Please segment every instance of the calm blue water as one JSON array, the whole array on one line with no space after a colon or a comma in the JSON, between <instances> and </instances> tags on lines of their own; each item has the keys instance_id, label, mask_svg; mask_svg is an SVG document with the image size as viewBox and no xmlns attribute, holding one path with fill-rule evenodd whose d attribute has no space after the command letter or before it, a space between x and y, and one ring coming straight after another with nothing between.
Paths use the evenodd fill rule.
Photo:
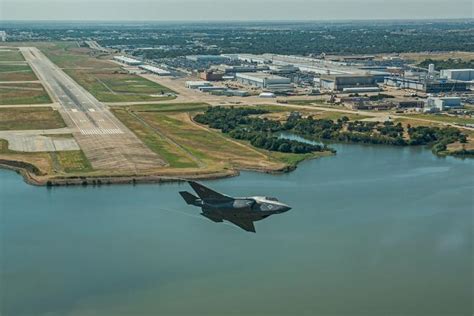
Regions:
<instances>
[{"instance_id":1,"label":"calm blue water","mask_svg":"<svg viewBox=\"0 0 474 316\"><path fill-rule=\"evenodd\" d=\"M244 173L238 178L204 182L220 191L233 195L267 195L276 196L293 207L291 211L256 223L257 234L247 233L234 226L214 223L198 216L198 209L186 205L178 195L178 190L189 189L185 184L48 188L28 186L13 172L0 170L0 315L7 315L270 315L473 315L473 233L474 161L436 157L424 149L343 145L336 145L337 156L305 162L294 172L283 175Z\"/></svg>"}]
</instances>

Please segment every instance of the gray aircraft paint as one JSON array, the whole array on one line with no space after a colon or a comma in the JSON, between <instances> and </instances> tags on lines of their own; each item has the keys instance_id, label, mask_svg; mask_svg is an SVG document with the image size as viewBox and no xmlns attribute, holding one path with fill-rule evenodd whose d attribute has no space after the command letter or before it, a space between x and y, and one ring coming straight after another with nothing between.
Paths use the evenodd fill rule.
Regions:
<instances>
[{"instance_id":1,"label":"gray aircraft paint","mask_svg":"<svg viewBox=\"0 0 474 316\"><path fill-rule=\"evenodd\" d=\"M243 229L250 232L256 232L254 225L254 221L259 221L272 215L279 214L289 211L292 208L283 203L279 202L277 198L256 196L252 197L232 197L217 192L203 185L193 181L188 181L191 186L198 195L197 197L186 191L179 192L187 204L201 207L202 211L201 215L215 222L222 222L226 220Z\"/></svg>"}]
</instances>

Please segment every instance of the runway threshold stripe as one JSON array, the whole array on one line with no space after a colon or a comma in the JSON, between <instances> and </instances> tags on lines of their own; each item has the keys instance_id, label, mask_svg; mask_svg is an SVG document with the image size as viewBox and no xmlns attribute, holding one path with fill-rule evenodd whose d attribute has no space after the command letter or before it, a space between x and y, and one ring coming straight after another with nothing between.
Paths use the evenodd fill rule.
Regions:
<instances>
[{"instance_id":1,"label":"runway threshold stripe","mask_svg":"<svg viewBox=\"0 0 474 316\"><path fill-rule=\"evenodd\" d=\"M125 133L121 130L119 129L101 129L103 128L84 129L79 128L81 134L86 135L106 135L121 134Z\"/></svg>"}]
</instances>

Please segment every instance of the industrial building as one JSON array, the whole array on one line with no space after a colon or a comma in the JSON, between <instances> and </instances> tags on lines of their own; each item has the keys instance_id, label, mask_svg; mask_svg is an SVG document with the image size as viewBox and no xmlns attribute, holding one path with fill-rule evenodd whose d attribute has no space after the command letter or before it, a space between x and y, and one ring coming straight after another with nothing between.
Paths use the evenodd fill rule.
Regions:
<instances>
[{"instance_id":1,"label":"industrial building","mask_svg":"<svg viewBox=\"0 0 474 316\"><path fill-rule=\"evenodd\" d=\"M155 74L162 76L167 76L172 74L168 71L154 66L148 65L140 65L139 68L149 72Z\"/></svg>"},{"instance_id":2,"label":"industrial building","mask_svg":"<svg viewBox=\"0 0 474 316\"><path fill-rule=\"evenodd\" d=\"M202 87L206 87L211 86L213 85L209 82L207 81L186 81L185 86L186 88L193 89L198 89Z\"/></svg>"},{"instance_id":3,"label":"industrial building","mask_svg":"<svg viewBox=\"0 0 474 316\"><path fill-rule=\"evenodd\" d=\"M396 104L398 108L423 108L425 103L423 100L407 100L401 99L403 100L398 100L390 101L395 104Z\"/></svg>"},{"instance_id":4,"label":"industrial building","mask_svg":"<svg viewBox=\"0 0 474 316\"><path fill-rule=\"evenodd\" d=\"M381 88L377 87L353 87L351 88L343 88L343 92L346 93L362 93L375 92L379 92Z\"/></svg>"},{"instance_id":5,"label":"industrial building","mask_svg":"<svg viewBox=\"0 0 474 316\"><path fill-rule=\"evenodd\" d=\"M202 80L209 81L218 81L223 80L224 73L211 71L204 71L200 73L200 77Z\"/></svg>"},{"instance_id":6,"label":"industrial building","mask_svg":"<svg viewBox=\"0 0 474 316\"><path fill-rule=\"evenodd\" d=\"M284 77L273 75L266 73L259 72L255 73L236 73L236 80L243 84L257 87L268 90L272 92L289 92L294 90L294 87L291 83L291 79Z\"/></svg>"},{"instance_id":7,"label":"industrial building","mask_svg":"<svg viewBox=\"0 0 474 316\"><path fill-rule=\"evenodd\" d=\"M0 40L1 42L5 42L7 37L7 33L4 31L0 31Z\"/></svg>"},{"instance_id":8,"label":"industrial building","mask_svg":"<svg viewBox=\"0 0 474 316\"><path fill-rule=\"evenodd\" d=\"M211 91L209 92L213 95L220 95L232 97L233 96L242 97L246 97L250 96L250 93L248 91L240 90L227 89L223 91L221 90L217 90Z\"/></svg>"},{"instance_id":9,"label":"industrial building","mask_svg":"<svg viewBox=\"0 0 474 316\"><path fill-rule=\"evenodd\" d=\"M227 74L232 73L238 73L253 72L264 71L269 70L269 67L265 65L243 65L237 66L221 65L216 67L218 70L223 72Z\"/></svg>"},{"instance_id":10,"label":"industrial building","mask_svg":"<svg viewBox=\"0 0 474 316\"><path fill-rule=\"evenodd\" d=\"M426 100L425 108L424 106L424 112L434 112L443 111L456 108L462 108L461 99L462 98L456 97L431 97Z\"/></svg>"},{"instance_id":11,"label":"industrial building","mask_svg":"<svg viewBox=\"0 0 474 316\"><path fill-rule=\"evenodd\" d=\"M427 93L456 92L468 91L468 87L467 83L463 82L446 80L447 79L420 79L416 78L396 77L388 77L384 80L386 85L396 87L402 89L410 89L420 91Z\"/></svg>"},{"instance_id":12,"label":"industrial building","mask_svg":"<svg viewBox=\"0 0 474 316\"><path fill-rule=\"evenodd\" d=\"M196 62L222 62L227 60L230 58L219 55L189 55L191 56L186 56L186 59Z\"/></svg>"},{"instance_id":13,"label":"industrial building","mask_svg":"<svg viewBox=\"0 0 474 316\"><path fill-rule=\"evenodd\" d=\"M261 98L274 98L277 96L273 93L269 92L262 92L264 93L260 93L259 96Z\"/></svg>"},{"instance_id":14,"label":"industrial building","mask_svg":"<svg viewBox=\"0 0 474 316\"><path fill-rule=\"evenodd\" d=\"M282 66L270 66L269 72L273 74L290 74L299 71L299 68L292 65L286 65Z\"/></svg>"},{"instance_id":15,"label":"industrial building","mask_svg":"<svg viewBox=\"0 0 474 316\"><path fill-rule=\"evenodd\" d=\"M445 79L459 81L474 81L474 69L448 69L444 70L440 70L440 77Z\"/></svg>"},{"instance_id":16,"label":"industrial building","mask_svg":"<svg viewBox=\"0 0 474 316\"><path fill-rule=\"evenodd\" d=\"M224 91L228 89L226 87L218 86L202 86L198 88L199 91L203 92L220 91Z\"/></svg>"},{"instance_id":17,"label":"industrial building","mask_svg":"<svg viewBox=\"0 0 474 316\"><path fill-rule=\"evenodd\" d=\"M137 66L143 64L143 62L139 60L132 58L131 58L124 56L114 56L114 60L116 60L120 62L128 65Z\"/></svg>"},{"instance_id":18,"label":"industrial building","mask_svg":"<svg viewBox=\"0 0 474 316\"><path fill-rule=\"evenodd\" d=\"M336 75L321 75L321 77L314 80L317 85L319 80L319 85L321 89L337 91L343 91L348 89L359 88L370 88L370 90L378 91L378 86L375 79L372 75L359 75L341 74Z\"/></svg>"}]
</instances>

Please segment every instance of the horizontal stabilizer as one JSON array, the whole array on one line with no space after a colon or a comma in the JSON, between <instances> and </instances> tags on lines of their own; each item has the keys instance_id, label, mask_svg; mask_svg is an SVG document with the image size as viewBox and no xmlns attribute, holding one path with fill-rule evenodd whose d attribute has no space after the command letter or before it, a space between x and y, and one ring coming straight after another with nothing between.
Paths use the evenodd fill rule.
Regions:
<instances>
[{"instance_id":1,"label":"horizontal stabilizer","mask_svg":"<svg viewBox=\"0 0 474 316\"><path fill-rule=\"evenodd\" d=\"M195 205L199 198L190 193L186 191L181 191L180 194L186 202L187 204L191 205Z\"/></svg>"},{"instance_id":2,"label":"horizontal stabilizer","mask_svg":"<svg viewBox=\"0 0 474 316\"><path fill-rule=\"evenodd\" d=\"M246 231L255 233L256 231L253 220L248 219L230 218L226 218L228 221L241 228Z\"/></svg>"},{"instance_id":3,"label":"horizontal stabilizer","mask_svg":"<svg viewBox=\"0 0 474 316\"><path fill-rule=\"evenodd\" d=\"M222 217L217 216L207 213L202 213L200 214L207 218L213 221L214 222L223 222L223 221Z\"/></svg>"}]
</instances>

